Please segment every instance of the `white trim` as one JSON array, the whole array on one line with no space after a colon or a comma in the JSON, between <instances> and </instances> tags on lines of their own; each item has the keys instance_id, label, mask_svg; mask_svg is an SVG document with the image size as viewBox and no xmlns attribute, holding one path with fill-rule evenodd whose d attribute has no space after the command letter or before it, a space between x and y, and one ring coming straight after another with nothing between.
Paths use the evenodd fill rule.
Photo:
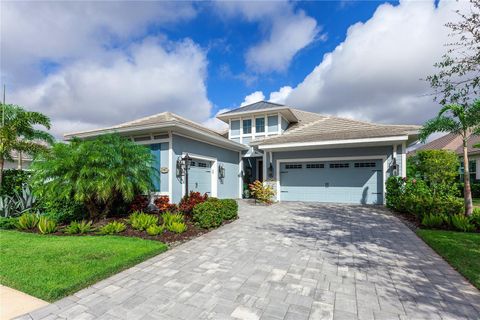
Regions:
<instances>
[{"instance_id":1,"label":"white trim","mask_svg":"<svg viewBox=\"0 0 480 320\"><path fill-rule=\"evenodd\" d=\"M402 177L406 177L407 173L407 155L406 148L406 144L405 141L402 145L402 155L401 153L402 161L402 166L401 173Z\"/></svg>"},{"instance_id":2,"label":"white trim","mask_svg":"<svg viewBox=\"0 0 480 320\"><path fill-rule=\"evenodd\" d=\"M168 182L168 187L169 197L170 203L173 203L173 177L174 173L176 176L176 167L174 172L173 145L173 141L172 132L170 131L168 132L169 136L168 143L169 143L168 154L168 158L169 166L168 164L169 169Z\"/></svg>"},{"instance_id":3,"label":"white trim","mask_svg":"<svg viewBox=\"0 0 480 320\"><path fill-rule=\"evenodd\" d=\"M188 153L188 154L191 158L208 161L211 162L211 189L210 194L209 196L213 197L217 197L218 195L218 184L217 186L218 178L218 163L217 158L186 152L182 152L182 158ZM185 188L183 187L185 183L182 180L182 199L185 195Z\"/></svg>"},{"instance_id":4,"label":"white trim","mask_svg":"<svg viewBox=\"0 0 480 320\"><path fill-rule=\"evenodd\" d=\"M201 142L207 144L215 146L220 148L229 150L234 151L239 151L237 150L233 150L218 144L212 143L214 142L210 142L203 140L202 140L198 138L187 135L181 133L175 132L172 131L172 134L175 135L183 137L189 139Z\"/></svg>"},{"instance_id":5,"label":"white trim","mask_svg":"<svg viewBox=\"0 0 480 320\"><path fill-rule=\"evenodd\" d=\"M270 108L258 110L254 110L225 114L221 114L215 117L218 119L225 122L227 121L225 120L230 118L233 119L240 116L240 117L244 115L253 116L264 113L280 113L285 112L287 116L290 116L293 121L294 122L298 121L298 119L290 108L286 106L281 106L283 107Z\"/></svg>"},{"instance_id":6,"label":"white trim","mask_svg":"<svg viewBox=\"0 0 480 320\"><path fill-rule=\"evenodd\" d=\"M265 150L269 150L285 148L295 148L302 147L319 146L323 146L345 144L368 143L382 142L399 141L404 141L408 140L408 136L392 136L394 137L371 138L355 139L333 140L322 141L306 142L285 143L279 144L273 144L259 145L259 149Z\"/></svg>"},{"instance_id":7,"label":"white trim","mask_svg":"<svg viewBox=\"0 0 480 320\"><path fill-rule=\"evenodd\" d=\"M371 156L359 156L337 157L311 158L302 158L280 159L276 159L276 176L277 186L276 195L277 201L282 201L280 196L281 192L280 169L280 164L287 162L299 162L322 161L335 161L368 160L383 160L383 166L382 183L383 187L382 194L383 203L385 203L386 187L387 165L387 161L388 157L381 155L373 155Z\"/></svg>"},{"instance_id":8,"label":"white trim","mask_svg":"<svg viewBox=\"0 0 480 320\"><path fill-rule=\"evenodd\" d=\"M242 199L243 197L243 174L242 176L243 170L243 161L242 152L239 152L239 167L238 174L239 184L238 182L239 189L238 193L239 197L239 199Z\"/></svg>"},{"instance_id":9,"label":"white trim","mask_svg":"<svg viewBox=\"0 0 480 320\"><path fill-rule=\"evenodd\" d=\"M144 141L136 141L132 140L132 142L133 142L140 145L148 145L162 143L167 143L169 142L169 138L165 138L167 139L161 139Z\"/></svg>"}]
</instances>

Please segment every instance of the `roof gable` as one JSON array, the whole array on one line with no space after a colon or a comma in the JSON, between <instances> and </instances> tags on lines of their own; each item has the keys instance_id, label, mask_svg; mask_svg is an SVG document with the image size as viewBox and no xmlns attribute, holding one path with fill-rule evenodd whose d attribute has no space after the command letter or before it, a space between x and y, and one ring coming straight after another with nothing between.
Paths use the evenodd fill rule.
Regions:
<instances>
[{"instance_id":1,"label":"roof gable","mask_svg":"<svg viewBox=\"0 0 480 320\"><path fill-rule=\"evenodd\" d=\"M270 102L266 101L260 101L244 106L225 112L219 115L227 115L242 112L258 111L271 109L276 108L287 107L284 105Z\"/></svg>"}]
</instances>

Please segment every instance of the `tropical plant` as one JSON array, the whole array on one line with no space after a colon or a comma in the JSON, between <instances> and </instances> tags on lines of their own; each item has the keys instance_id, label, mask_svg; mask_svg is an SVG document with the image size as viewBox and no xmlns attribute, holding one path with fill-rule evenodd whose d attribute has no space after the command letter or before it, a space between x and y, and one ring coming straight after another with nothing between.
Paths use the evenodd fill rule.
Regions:
<instances>
[{"instance_id":1,"label":"tropical plant","mask_svg":"<svg viewBox=\"0 0 480 320\"><path fill-rule=\"evenodd\" d=\"M424 214L421 223L424 227L429 228L440 228L447 220L448 222L448 217L444 215L434 214Z\"/></svg>"},{"instance_id":2,"label":"tropical plant","mask_svg":"<svg viewBox=\"0 0 480 320\"><path fill-rule=\"evenodd\" d=\"M65 226L64 232L68 234L82 234L94 231L95 229L92 225L92 221L87 221L83 220L79 222L77 221L72 221L66 228Z\"/></svg>"},{"instance_id":3,"label":"tropical plant","mask_svg":"<svg viewBox=\"0 0 480 320\"><path fill-rule=\"evenodd\" d=\"M172 212L177 210L177 206L175 204L171 204L170 201L169 196L164 195L156 198L154 201L155 206L157 207L160 213L163 213L168 211Z\"/></svg>"},{"instance_id":4,"label":"tropical plant","mask_svg":"<svg viewBox=\"0 0 480 320\"><path fill-rule=\"evenodd\" d=\"M204 202L208 199L208 195L206 193L203 195L200 193L191 191L189 195L185 195L180 202L179 205L178 209L185 214L191 214L193 210L194 207L198 204Z\"/></svg>"},{"instance_id":5,"label":"tropical plant","mask_svg":"<svg viewBox=\"0 0 480 320\"><path fill-rule=\"evenodd\" d=\"M158 223L158 217L150 214L148 214L141 212L133 212L129 217L129 222L131 225L133 229L140 230L140 231L145 230L149 227Z\"/></svg>"},{"instance_id":6,"label":"tropical plant","mask_svg":"<svg viewBox=\"0 0 480 320\"><path fill-rule=\"evenodd\" d=\"M41 216L39 219L37 226L38 230L41 234L47 234L54 233L57 229L57 225L56 221L45 216Z\"/></svg>"},{"instance_id":7,"label":"tropical plant","mask_svg":"<svg viewBox=\"0 0 480 320\"><path fill-rule=\"evenodd\" d=\"M269 204L272 202L272 198L275 194L275 192L271 186L267 184L265 184L258 180L249 185L250 192L252 197L260 202Z\"/></svg>"},{"instance_id":8,"label":"tropical plant","mask_svg":"<svg viewBox=\"0 0 480 320\"><path fill-rule=\"evenodd\" d=\"M18 202L16 202L13 196L3 195L4 196L0 196L0 212L3 217L10 217L16 215L18 211L17 212L18 206Z\"/></svg>"},{"instance_id":9,"label":"tropical plant","mask_svg":"<svg viewBox=\"0 0 480 320\"><path fill-rule=\"evenodd\" d=\"M445 105L440 111L437 117L426 122L420 131L420 138L424 143L431 134L438 132L446 132L456 134L460 136L462 140L463 146L464 178L464 191L465 215L471 215L473 209L470 180L469 163L467 143L469 137L472 132L480 132L480 100L476 100L472 105Z\"/></svg>"},{"instance_id":10,"label":"tropical plant","mask_svg":"<svg viewBox=\"0 0 480 320\"><path fill-rule=\"evenodd\" d=\"M108 134L89 140L74 139L68 144L58 143L53 146L50 152L34 160L32 167L33 171L32 182L35 191L40 197L48 195L57 197L59 199L73 199L77 202L85 205L92 221L107 216L114 210L114 205L119 198L130 202L137 193L147 193L152 186L151 176L156 172L152 167L153 158L148 149L116 134Z\"/></svg>"},{"instance_id":11,"label":"tropical plant","mask_svg":"<svg viewBox=\"0 0 480 320\"><path fill-rule=\"evenodd\" d=\"M151 236L155 236L160 234L164 231L165 227L164 226L154 225L150 225L146 230L147 234Z\"/></svg>"},{"instance_id":12,"label":"tropical plant","mask_svg":"<svg viewBox=\"0 0 480 320\"><path fill-rule=\"evenodd\" d=\"M187 230L187 226L185 223L181 222L172 222L171 224L167 226L167 229L172 232L177 233L182 233L186 231Z\"/></svg>"},{"instance_id":13,"label":"tropical plant","mask_svg":"<svg viewBox=\"0 0 480 320\"><path fill-rule=\"evenodd\" d=\"M463 232L471 232L475 230L475 225L471 222L469 217L462 214L457 214L459 215L454 215L450 218L452 226L456 229Z\"/></svg>"},{"instance_id":14,"label":"tropical plant","mask_svg":"<svg viewBox=\"0 0 480 320\"><path fill-rule=\"evenodd\" d=\"M163 225L167 227L171 225L171 224L175 222L179 223L184 222L184 217L182 214L178 213L175 213L167 212L162 214Z\"/></svg>"},{"instance_id":15,"label":"tropical plant","mask_svg":"<svg viewBox=\"0 0 480 320\"><path fill-rule=\"evenodd\" d=\"M115 234L122 232L126 229L126 225L124 223L116 221L113 221L105 225L100 228L99 233L104 235Z\"/></svg>"},{"instance_id":16,"label":"tropical plant","mask_svg":"<svg viewBox=\"0 0 480 320\"><path fill-rule=\"evenodd\" d=\"M2 124L0 127L0 188L3 184L3 174L5 161L13 161L12 152L24 153L34 155L47 149L43 143L53 144L54 138L45 131L38 129L38 125L50 130L50 119L41 113L37 112L27 111L23 108L19 106L8 104L2 104L0 110L0 117Z\"/></svg>"},{"instance_id":17,"label":"tropical plant","mask_svg":"<svg viewBox=\"0 0 480 320\"><path fill-rule=\"evenodd\" d=\"M148 196L144 195L136 195L130 205L130 211L133 212L141 211L142 212L146 211L150 202L150 198Z\"/></svg>"},{"instance_id":18,"label":"tropical plant","mask_svg":"<svg viewBox=\"0 0 480 320\"><path fill-rule=\"evenodd\" d=\"M3 171L3 176L2 185L0 189L0 196L5 195L14 196L16 192L21 192L25 185L28 185L31 175L30 171L14 169L8 169Z\"/></svg>"},{"instance_id":19,"label":"tropical plant","mask_svg":"<svg viewBox=\"0 0 480 320\"><path fill-rule=\"evenodd\" d=\"M24 213L18 218L17 227L18 229L23 230L29 230L34 229L37 225L39 221L38 215L31 213Z\"/></svg>"}]
</instances>

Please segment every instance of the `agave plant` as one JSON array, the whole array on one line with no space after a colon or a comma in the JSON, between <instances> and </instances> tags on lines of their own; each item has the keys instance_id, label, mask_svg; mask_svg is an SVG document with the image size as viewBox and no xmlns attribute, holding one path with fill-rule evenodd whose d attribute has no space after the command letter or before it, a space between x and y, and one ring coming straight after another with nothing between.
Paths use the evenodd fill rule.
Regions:
<instances>
[{"instance_id":1,"label":"agave plant","mask_svg":"<svg viewBox=\"0 0 480 320\"><path fill-rule=\"evenodd\" d=\"M18 214L18 202L15 201L14 197L6 195L0 197L0 212L3 217L7 217L14 216Z\"/></svg>"},{"instance_id":2,"label":"agave plant","mask_svg":"<svg viewBox=\"0 0 480 320\"><path fill-rule=\"evenodd\" d=\"M17 192L15 193L15 197L17 201L17 209L20 215L21 214L29 210L33 207L36 202L36 198L28 186L24 186L21 191L22 192Z\"/></svg>"}]
</instances>

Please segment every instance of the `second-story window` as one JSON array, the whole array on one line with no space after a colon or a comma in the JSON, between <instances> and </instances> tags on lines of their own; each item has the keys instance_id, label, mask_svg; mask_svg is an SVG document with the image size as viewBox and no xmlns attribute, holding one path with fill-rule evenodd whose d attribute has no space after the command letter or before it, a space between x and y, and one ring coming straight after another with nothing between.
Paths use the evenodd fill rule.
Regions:
<instances>
[{"instance_id":1,"label":"second-story window","mask_svg":"<svg viewBox=\"0 0 480 320\"><path fill-rule=\"evenodd\" d=\"M252 132L252 120L250 119L246 119L248 120L243 120L243 134L251 134Z\"/></svg>"},{"instance_id":2,"label":"second-story window","mask_svg":"<svg viewBox=\"0 0 480 320\"><path fill-rule=\"evenodd\" d=\"M265 132L265 119L263 118L257 118L255 119L256 133L261 133Z\"/></svg>"}]
</instances>

